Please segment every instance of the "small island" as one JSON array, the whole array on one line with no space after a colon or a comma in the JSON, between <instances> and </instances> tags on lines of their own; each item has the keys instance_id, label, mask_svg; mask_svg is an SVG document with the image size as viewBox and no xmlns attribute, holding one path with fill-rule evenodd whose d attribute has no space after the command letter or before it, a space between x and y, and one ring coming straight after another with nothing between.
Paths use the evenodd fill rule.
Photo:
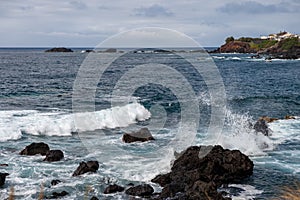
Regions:
<instances>
[{"instance_id":1,"label":"small island","mask_svg":"<svg viewBox=\"0 0 300 200\"><path fill-rule=\"evenodd\" d=\"M300 35L294 34L285 31L275 34L271 34L267 36L262 36L259 38L243 37L236 39L231 36L226 38L224 45L215 50L209 53L252 53L257 54L256 57L260 57L262 55L266 55L270 59L276 58L283 59L300 59Z\"/></svg>"},{"instance_id":2,"label":"small island","mask_svg":"<svg viewBox=\"0 0 300 200\"><path fill-rule=\"evenodd\" d=\"M62 47L54 47L56 48L52 48L45 51L46 52L73 52L73 50L68 48Z\"/></svg>"}]
</instances>

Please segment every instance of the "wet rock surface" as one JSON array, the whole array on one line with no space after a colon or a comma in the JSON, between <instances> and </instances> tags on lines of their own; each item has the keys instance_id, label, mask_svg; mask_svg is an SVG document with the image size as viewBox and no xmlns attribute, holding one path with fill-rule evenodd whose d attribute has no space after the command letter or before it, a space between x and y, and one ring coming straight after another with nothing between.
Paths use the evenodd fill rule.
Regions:
<instances>
[{"instance_id":1,"label":"wet rock surface","mask_svg":"<svg viewBox=\"0 0 300 200\"><path fill-rule=\"evenodd\" d=\"M206 155L204 157L200 156L202 147L196 146L189 147L174 163L170 173L158 176L151 181L157 183L163 187L161 194L156 199L176 198L183 199L227 199L217 192L217 188L224 184L233 183L238 182L252 174L253 170L253 162L248 157L237 150L230 150L224 149L220 146L211 147L211 151Z\"/></svg>"},{"instance_id":2,"label":"wet rock surface","mask_svg":"<svg viewBox=\"0 0 300 200\"><path fill-rule=\"evenodd\" d=\"M105 188L104 193L105 194L109 194L113 193L120 192L124 191L125 188L121 186L114 184L113 185L109 185L109 186Z\"/></svg>"},{"instance_id":3,"label":"wet rock surface","mask_svg":"<svg viewBox=\"0 0 300 200\"><path fill-rule=\"evenodd\" d=\"M20 153L20 155L35 155L37 154L46 155L47 153L50 149L48 145L42 142L38 143L32 143L29 145L24 148L26 149L23 149Z\"/></svg>"},{"instance_id":4,"label":"wet rock surface","mask_svg":"<svg viewBox=\"0 0 300 200\"><path fill-rule=\"evenodd\" d=\"M62 160L64 157L64 155L62 151L60 150L51 150L47 152L46 157L44 160L44 161L53 162Z\"/></svg>"},{"instance_id":5,"label":"wet rock surface","mask_svg":"<svg viewBox=\"0 0 300 200\"><path fill-rule=\"evenodd\" d=\"M154 138L148 129L149 128L143 128L139 130L140 131L129 133L125 133L122 138L122 141L126 143L139 142L144 142L152 140L156 140Z\"/></svg>"},{"instance_id":6,"label":"wet rock surface","mask_svg":"<svg viewBox=\"0 0 300 200\"><path fill-rule=\"evenodd\" d=\"M78 167L74 172L72 176L77 176L90 172L95 172L99 169L99 165L98 161L89 161L87 162L81 162Z\"/></svg>"},{"instance_id":7,"label":"wet rock surface","mask_svg":"<svg viewBox=\"0 0 300 200\"><path fill-rule=\"evenodd\" d=\"M4 185L5 184L6 176L10 175L7 173L0 173L0 187Z\"/></svg>"},{"instance_id":8,"label":"wet rock surface","mask_svg":"<svg viewBox=\"0 0 300 200\"><path fill-rule=\"evenodd\" d=\"M125 191L125 193L132 196L147 197L151 196L153 194L154 190L149 184L143 184L145 185L140 185L131 187Z\"/></svg>"}]
</instances>

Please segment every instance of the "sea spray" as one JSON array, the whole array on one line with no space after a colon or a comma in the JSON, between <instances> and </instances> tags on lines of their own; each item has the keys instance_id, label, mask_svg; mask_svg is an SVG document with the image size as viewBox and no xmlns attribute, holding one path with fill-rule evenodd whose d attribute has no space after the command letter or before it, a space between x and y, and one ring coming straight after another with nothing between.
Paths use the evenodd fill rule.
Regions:
<instances>
[{"instance_id":1,"label":"sea spray","mask_svg":"<svg viewBox=\"0 0 300 200\"><path fill-rule=\"evenodd\" d=\"M253 125L255 122L250 115L246 113L242 114L234 113L229 109L226 109L226 115L225 122L222 134L217 136L219 138L213 138L207 141L204 141L204 145L210 145L208 144L215 145L210 142L215 142L215 144L219 144L225 148L232 149L237 149L247 155L252 156L257 156L266 155L266 151L274 149L273 141L268 137L260 133L254 132Z\"/></svg>"},{"instance_id":2,"label":"sea spray","mask_svg":"<svg viewBox=\"0 0 300 200\"><path fill-rule=\"evenodd\" d=\"M122 107L114 107L110 109L102 110L93 112L79 113L74 114L60 111L46 112L41 112L33 110L15 111L0 111L0 143L9 140L16 140L21 138L22 134L56 136L71 136L73 132L84 131L91 131L99 129L122 127L125 127L138 121L143 121L150 118L150 112L138 103L132 103ZM75 115L82 120L80 124L75 124L74 119Z\"/></svg>"}]
</instances>

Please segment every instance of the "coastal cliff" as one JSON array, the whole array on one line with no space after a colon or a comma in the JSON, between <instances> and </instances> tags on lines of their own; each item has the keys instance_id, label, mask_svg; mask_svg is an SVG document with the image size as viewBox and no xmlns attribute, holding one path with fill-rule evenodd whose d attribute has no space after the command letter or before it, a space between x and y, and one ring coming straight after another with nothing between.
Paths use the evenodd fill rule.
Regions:
<instances>
[{"instance_id":1,"label":"coastal cliff","mask_svg":"<svg viewBox=\"0 0 300 200\"><path fill-rule=\"evenodd\" d=\"M293 34L286 32L281 32L276 34L271 34L268 36L263 36L260 38L242 37L238 39L233 38L232 36L227 38L222 46L215 50L209 53L255 53L259 55L265 55L270 58L291 59L300 59L300 39L299 35Z\"/></svg>"}]
</instances>

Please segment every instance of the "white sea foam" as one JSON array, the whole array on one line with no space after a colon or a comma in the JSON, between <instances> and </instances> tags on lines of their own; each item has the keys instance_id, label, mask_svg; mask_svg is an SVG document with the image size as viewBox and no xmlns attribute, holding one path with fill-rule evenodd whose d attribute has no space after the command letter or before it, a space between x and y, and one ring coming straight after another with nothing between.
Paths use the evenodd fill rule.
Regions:
<instances>
[{"instance_id":1,"label":"white sea foam","mask_svg":"<svg viewBox=\"0 0 300 200\"><path fill-rule=\"evenodd\" d=\"M132 103L122 107L114 107L110 109L102 110L93 112L79 113L74 114L63 112L41 112L32 110L18 111L0 111L0 142L11 140L16 140L21 138L23 133L34 135L61 136L71 136L72 132L81 131L91 131L99 129L122 127L125 127L138 121L142 121L148 119L152 114L140 104L136 103Z\"/></svg>"},{"instance_id":2,"label":"white sea foam","mask_svg":"<svg viewBox=\"0 0 300 200\"><path fill-rule=\"evenodd\" d=\"M263 192L263 190L259 190L254 187L250 185L240 184L229 184L228 187L234 187L239 188L243 190L238 196L232 196L230 197L234 200L243 200L248 199L246 200L256 199L257 195L262 194Z\"/></svg>"},{"instance_id":3,"label":"white sea foam","mask_svg":"<svg viewBox=\"0 0 300 200\"><path fill-rule=\"evenodd\" d=\"M283 120L278 120L271 123L269 123L269 126L272 131L273 131L271 136L270 137L274 139L276 142L277 143L281 143L287 140L300 140L300 117L295 117L295 119Z\"/></svg>"},{"instance_id":4,"label":"white sea foam","mask_svg":"<svg viewBox=\"0 0 300 200\"><path fill-rule=\"evenodd\" d=\"M230 57L227 59L232 60L241 60L241 58L239 57Z\"/></svg>"},{"instance_id":5,"label":"white sea foam","mask_svg":"<svg viewBox=\"0 0 300 200\"><path fill-rule=\"evenodd\" d=\"M223 130L222 134L213 136L211 140L205 141L204 144L213 144L211 145L218 144L224 148L231 149L235 149L239 150L245 154L251 156L257 156L266 155L266 151L274 149L273 141L268 137L260 133L256 133L252 127L253 121L252 117L247 114L240 114L234 113L229 110L226 110L225 126Z\"/></svg>"}]
</instances>

